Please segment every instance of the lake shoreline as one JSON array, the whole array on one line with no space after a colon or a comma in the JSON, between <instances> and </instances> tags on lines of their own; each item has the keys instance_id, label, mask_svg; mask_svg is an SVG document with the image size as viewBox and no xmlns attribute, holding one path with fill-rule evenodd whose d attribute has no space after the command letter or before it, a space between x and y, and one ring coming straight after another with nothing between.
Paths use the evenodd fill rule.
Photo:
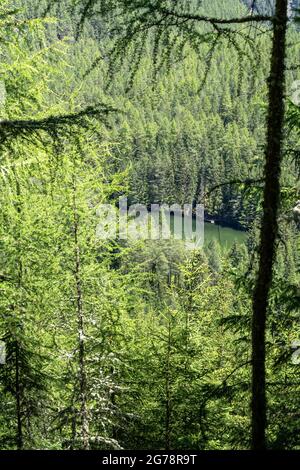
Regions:
<instances>
[{"instance_id":1,"label":"lake shoreline","mask_svg":"<svg viewBox=\"0 0 300 470\"><path fill-rule=\"evenodd\" d=\"M205 213L204 218L204 222L213 224L226 228L230 228L239 231L244 232L248 232L248 229L243 226L239 223L230 221L226 218L213 216L207 213Z\"/></svg>"}]
</instances>

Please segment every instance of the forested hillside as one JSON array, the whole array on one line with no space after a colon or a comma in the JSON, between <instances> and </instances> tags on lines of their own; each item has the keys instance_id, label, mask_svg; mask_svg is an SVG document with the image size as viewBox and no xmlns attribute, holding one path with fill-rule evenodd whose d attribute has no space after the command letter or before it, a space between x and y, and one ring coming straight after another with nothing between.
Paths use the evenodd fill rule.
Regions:
<instances>
[{"instance_id":1,"label":"forested hillside","mask_svg":"<svg viewBox=\"0 0 300 470\"><path fill-rule=\"evenodd\" d=\"M214 26L211 32L207 23L189 26L177 37L173 31L161 43L154 32L119 50L117 41L128 22L121 7L132 8L124 1L66 1L8 0L0 5L0 119L0 340L5 356L0 362L0 449L193 449L197 450L244 449L251 448L251 334L252 300L259 262L260 219L266 211L263 199L270 63L272 47L272 22ZM271 449L300 449L299 385L299 286L300 278L299 157L300 103L291 98L299 77L299 33L295 13L288 23L285 97L286 101L276 256L270 288L265 340L266 349L267 447ZM97 235L100 204L109 203L118 209L119 196L126 196L130 204L204 204L207 218L236 229L237 241L230 246L222 245L220 234L200 249L187 250L183 240L141 240L100 239ZM191 14L224 19L248 17L252 2L236 0L179 1ZM255 1L252 15L273 15L275 2ZM238 243L238 230L248 232Z\"/></svg>"},{"instance_id":2,"label":"forested hillside","mask_svg":"<svg viewBox=\"0 0 300 470\"><path fill-rule=\"evenodd\" d=\"M99 18L90 20L76 43L77 27L80 15L80 7L76 13L70 13L70 6L67 2L53 7L51 11L57 18L56 26L49 28L52 34L47 34L47 41L67 43L73 66L76 70L72 78L81 91L74 102L91 104L105 98L122 112L113 121L109 138L116 147L115 152L118 156L117 169L122 171L130 166L130 201L148 204L155 203L194 203L203 202L203 197L211 187L229 181L241 181L240 185L219 186L205 201L206 211L216 219L229 225L247 228L254 221L258 201L244 197L243 181L260 177L263 165L264 117L267 86L265 79L268 72L269 37L253 30L254 42L247 44L245 56L228 41L228 47L217 47L208 70L207 64L210 54L209 46L203 45L200 57L189 47L172 67L165 65L160 73L153 74L150 49L141 58L137 72L134 76L129 57L124 69L106 77L111 43L106 32L107 27ZM210 14L234 15L248 12L241 3L235 1L229 2L209 2L205 7ZM46 8L40 2L29 2L28 15L34 17ZM297 61L299 50L295 44L289 58L291 65ZM297 70L291 70L288 79L288 87L297 77ZM291 41L295 42L295 33L291 31Z\"/></svg>"}]
</instances>

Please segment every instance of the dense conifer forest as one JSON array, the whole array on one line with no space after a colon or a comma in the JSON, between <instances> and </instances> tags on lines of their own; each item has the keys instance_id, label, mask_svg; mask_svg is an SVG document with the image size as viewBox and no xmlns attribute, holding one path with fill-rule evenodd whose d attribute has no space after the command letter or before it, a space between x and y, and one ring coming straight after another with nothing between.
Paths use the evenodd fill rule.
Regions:
<instances>
[{"instance_id":1,"label":"dense conifer forest","mask_svg":"<svg viewBox=\"0 0 300 470\"><path fill-rule=\"evenodd\" d=\"M300 201L299 184L300 160L300 69L299 2L283 0L242 1L238 0L3 0L0 6L0 435L0 450L94 450L147 449L177 450L300 449ZM204 247L187 250L185 240L98 237L99 208L109 203L119 217L119 200L126 196L129 205L205 205ZM230 243L221 242L230 228Z\"/></svg>"}]
</instances>

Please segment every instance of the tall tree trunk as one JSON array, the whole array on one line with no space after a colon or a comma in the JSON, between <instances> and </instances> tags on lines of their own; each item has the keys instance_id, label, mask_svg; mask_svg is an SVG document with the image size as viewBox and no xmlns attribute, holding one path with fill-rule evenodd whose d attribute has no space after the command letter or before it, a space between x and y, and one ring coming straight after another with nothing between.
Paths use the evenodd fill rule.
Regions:
<instances>
[{"instance_id":1,"label":"tall tree trunk","mask_svg":"<svg viewBox=\"0 0 300 470\"><path fill-rule=\"evenodd\" d=\"M277 220L280 197L280 183L284 111L285 62L287 23L287 14L288 0L276 0L276 10L273 28L273 34L271 64L271 68L269 80L269 104L267 122L267 138L265 159L265 182L263 204L263 213L260 237L259 258L259 267L253 297L252 340L252 450L261 450L266 448L266 407L265 346L266 319L267 315L269 293L272 279L272 274L275 256L275 245L278 232L278 224Z\"/></svg>"},{"instance_id":2,"label":"tall tree trunk","mask_svg":"<svg viewBox=\"0 0 300 470\"><path fill-rule=\"evenodd\" d=\"M171 382L170 371L171 363L170 365L171 355L171 320L169 317L168 328L168 334L167 345L166 358L165 381L166 404L165 427L165 450L170 450L171 430L171 422L170 424L171 416Z\"/></svg>"},{"instance_id":3,"label":"tall tree trunk","mask_svg":"<svg viewBox=\"0 0 300 470\"><path fill-rule=\"evenodd\" d=\"M85 357L85 346L84 323L83 300L81 273L81 268L80 249L78 236L79 222L76 201L76 185L74 179L73 184L73 226L74 240L75 278L76 292L77 314L78 335L79 351L79 373L80 395L80 406L81 428L81 434L83 445L83 449L88 450L89 448L89 425L87 405L87 381Z\"/></svg>"},{"instance_id":4,"label":"tall tree trunk","mask_svg":"<svg viewBox=\"0 0 300 470\"><path fill-rule=\"evenodd\" d=\"M16 404L17 426L17 450L22 450L23 448L23 433L21 413L21 395L20 374L19 351L19 345L17 340L16 344L15 359L15 378Z\"/></svg>"},{"instance_id":5,"label":"tall tree trunk","mask_svg":"<svg viewBox=\"0 0 300 470\"><path fill-rule=\"evenodd\" d=\"M15 346L15 386L16 402L17 434L16 438L17 444L17 449L22 451L23 447L23 435L22 412L22 392L21 375L20 352L19 338L17 334ZM20 254L21 233L21 229L20 225L22 220L22 212L20 199L21 195L21 190L18 178L16 173L14 173L16 181L16 186L17 204L16 208L18 217L18 222L19 228L17 236L17 241L18 251ZM19 292L21 292L23 271L23 265L20 257L17 264L18 265L17 276L17 288ZM13 308L18 310L18 305Z\"/></svg>"}]
</instances>

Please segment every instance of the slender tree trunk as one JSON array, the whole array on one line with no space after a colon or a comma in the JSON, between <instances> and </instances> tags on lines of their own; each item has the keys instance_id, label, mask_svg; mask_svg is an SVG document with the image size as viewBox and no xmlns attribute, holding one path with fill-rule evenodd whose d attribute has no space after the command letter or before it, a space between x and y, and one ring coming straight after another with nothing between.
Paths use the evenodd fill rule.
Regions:
<instances>
[{"instance_id":1,"label":"slender tree trunk","mask_svg":"<svg viewBox=\"0 0 300 470\"><path fill-rule=\"evenodd\" d=\"M79 373L80 395L80 403L81 407L80 411L81 421L81 435L83 443L83 449L88 450L89 448L89 425L87 405L87 380L85 358L85 348L84 325L83 298L82 290L81 271L81 265L80 250L78 236L79 222L76 201L76 186L74 180L73 189L73 222L74 242L75 276L76 292L77 314L78 335L79 351Z\"/></svg>"},{"instance_id":2,"label":"slender tree trunk","mask_svg":"<svg viewBox=\"0 0 300 470\"><path fill-rule=\"evenodd\" d=\"M288 0L276 0L276 10L274 22L271 63L271 70L269 80L269 105L267 121L267 133L265 173L265 182L263 204L263 213L260 237L259 258L259 267L253 297L252 340L252 450L266 449L266 409L265 344L266 321L268 305L268 299L272 278L273 266L276 252L275 247L278 230L278 224L277 220L280 197L280 183L282 148L284 113L285 60L287 23L287 7Z\"/></svg>"},{"instance_id":3,"label":"slender tree trunk","mask_svg":"<svg viewBox=\"0 0 300 470\"><path fill-rule=\"evenodd\" d=\"M169 319L168 328L168 341L167 345L166 366L166 379L165 383L166 401L166 406L165 429L165 450L170 450L170 437L171 431L170 427L171 413L171 392L170 373L170 369L171 363L170 365L171 347L171 319Z\"/></svg>"},{"instance_id":4,"label":"slender tree trunk","mask_svg":"<svg viewBox=\"0 0 300 470\"><path fill-rule=\"evenodd\" d=\"M22 413L22 404L21 406L22 398L21 371L20 356L20 350L19 339L20 338L16 337L15 354L15 382L16 404L17 431L16 442L17 440L17 449L22 451L23 447L23 436ZM18 224L22 224L21 223L22 214L20 201L21 191L20 185L16 174L15 172L16 184L17 206L16 208L18 216ZM20 293L22 283L23 267L21 257L18 261L17 282L17 288ZM18 247L18 251L20 254L21 231L19 226L17 242Z\"/></svg>"},{"instance_id":5,"label":"slender tree trunk","mask_svg":"<svg viewBox=\"0 0 300 470\"><path fill-rule=\"evenodd\" d=\"M113 410L115 410L117 405L117 394L115 390L113 390L111 394L111 405L112 403ZM112 432L111 430L112 438L116 441L118 441L118 436L117 427L115 423L116 422L113 422L112 427ZM113 378L115 371L115 369L112 365L110 369L111 375Z\"/></svg>"},{"instance_id":6,"label":"slender tree trunk","mask_svg":"<svg viewBox=\"0 0 300 470\"><path fill-rule=\"evenodd\" d=\"M22 450L23 448L23 432L22 428L21 409L21 394L20 375L19 352L19 348L18 341L16 342L15 361L15 371L16 403L17 425L17 450Z\"/></svg>"}]
</instances>

